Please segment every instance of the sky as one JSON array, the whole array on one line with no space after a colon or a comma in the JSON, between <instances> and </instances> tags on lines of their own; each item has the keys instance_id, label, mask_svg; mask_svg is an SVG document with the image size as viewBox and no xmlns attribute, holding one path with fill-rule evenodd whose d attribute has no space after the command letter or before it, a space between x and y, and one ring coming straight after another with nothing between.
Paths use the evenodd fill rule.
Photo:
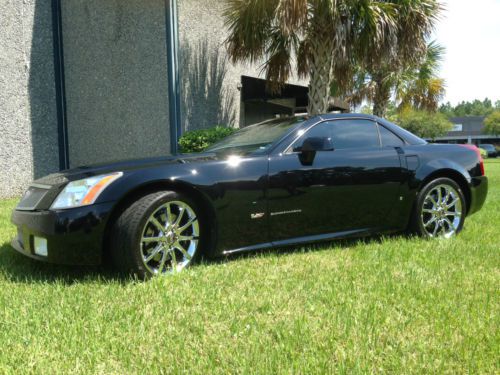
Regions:
<instances>
[{"instance_id":1,"label":"sky","mask_svg":"<svg viewBox=\"0 0 500 375\"><path fill-rule=\"evenodd\" d=\"M446 49L446 55L441 67L441 72L440 76L446 80L447 90L444 102L449 101L454 105L463 100L468 101L488 97L494 102L500 99L500 0L445 0L444 5L446 9L443 13L442 18L437 25L434 38Z\"/></svg>"}]
</instances>

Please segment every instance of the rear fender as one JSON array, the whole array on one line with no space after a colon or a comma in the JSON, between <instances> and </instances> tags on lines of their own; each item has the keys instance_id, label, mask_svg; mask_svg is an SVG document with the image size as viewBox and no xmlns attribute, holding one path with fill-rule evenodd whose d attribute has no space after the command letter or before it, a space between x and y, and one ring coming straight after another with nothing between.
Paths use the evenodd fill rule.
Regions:
<instances>
[{"instance_id":1,"label":"rear fender","mask_svg":"<svg viewBox=\"0 0 500 375\"><path fill-rule=\"evenodd\" d=\"M424 164L417 169L413 183L415 188L420 189L425 182L434 174L441 172L452 171L461 175L469 185L471 183L472 179L471 175L464 167L457 163L451 160L447 159L434 159Z\"/></svg>"}]
</instances>

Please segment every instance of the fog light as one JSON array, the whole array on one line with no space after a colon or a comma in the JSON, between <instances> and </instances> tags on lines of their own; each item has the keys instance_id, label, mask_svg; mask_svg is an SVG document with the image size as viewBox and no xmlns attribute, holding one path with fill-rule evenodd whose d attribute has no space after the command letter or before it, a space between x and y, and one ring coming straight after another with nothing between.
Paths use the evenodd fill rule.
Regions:
<instances>
[{"instance_id":1,"label":"fog light","mask_svg":"<svg viewBox=\"0 0 500 375\"><path fill-rule=\"evenodd\" d=\"M44 238L39 237L35 236L34 239L34 251L36 255L43 256L48 256L47 240Z\"/></svg>"}]
</instances>

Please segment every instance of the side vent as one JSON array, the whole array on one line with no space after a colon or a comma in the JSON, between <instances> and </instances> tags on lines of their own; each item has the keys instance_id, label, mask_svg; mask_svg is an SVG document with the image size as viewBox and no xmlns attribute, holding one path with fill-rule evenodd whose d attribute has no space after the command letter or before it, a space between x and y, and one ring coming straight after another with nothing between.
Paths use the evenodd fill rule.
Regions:
<instances>
[{"instance_id":1,"label":"side vent","mask_svg":"<svg viewBox=\"0 0 500 375\"><path fill-rule=\"evenodd\" d=\"M418 169L419 165L419 160L418 156L414 155L410 155L412 156L406 156L406 158L407 166L408 170L414 171Z\"/></svg>"}]
</instances>

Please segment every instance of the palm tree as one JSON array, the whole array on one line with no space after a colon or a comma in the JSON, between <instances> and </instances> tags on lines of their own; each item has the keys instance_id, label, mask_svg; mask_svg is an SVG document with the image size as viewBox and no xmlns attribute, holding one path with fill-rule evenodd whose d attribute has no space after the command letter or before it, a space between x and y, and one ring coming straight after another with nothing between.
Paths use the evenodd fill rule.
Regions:
<instances>
[{"instance_id":1,"label":"palm tree","mask_svg":"<svg viewBox=\"0 0 500 375\"><path fill-rule=\"evenodd\" d=\"M229 32L227 41L229 54L233 62L244 61L257 62L264 59L263 69L268 80L276 86L285 83L292 73L292 61L296 60L298 77L309 76L309 114L326 113L332 78L339 92L345 92L352 84L356 71L354 67L359 66L370 75L372 83L368 90L373 92L374 114L384 115L394 87L394 78L403 71L421 61L426 52L426 41L432 31L441 9L438 0L227 0L225 16Z\"/></svg>"},{"instance_id":2,"label":"palm tree","mask_svg":"<svg viewBox=\"0 0 500 375\"><path fill-rule=\"evenodd\" d=\"M398 10L396 19L398 30L394 36L393 51L387 58L380 61L374 61L364 66L365 70L371 81L373 96L373 113L378 116L384 117L393 91L401 80L408 72L422 65L427 56L428 47L427 42L442 11L442 7L437 0L395 0L391 2L396 5ZM428 95L435 95L436 91L431 91ZM433 86L428 88L434 90L439 87ZM433 81L435 85L440 82Z\"/></svg>"},{"instance_id":3,"label":"palm tree","mask_svg":"<svg viewBox=\"0 0 500 375\"><path fill-rule=\"evenodd\" d=\"M378 63L392 53L394 41L399 29L395 21L399 6L395 1L351 0L228 0L225 12L226 24L229 30L229 36L227 40L228 52L233 62L248 61L254 63L264 60L263 68L267 79L276 87L286 82L292 74L292 65L296 62L298 77L309 77L309 101L308 112L312 114L325 113L328 107L330 84L333 76L339 86L343 87L351 80L354 61Z\"/></svg>"},{"instance_id":4,"label":"palm tree","mask_svg":"<svg viewBox=\"0 0 500 375\"><path fill-rule=\"evenodd\" d=\"M444 79L438 77L438 72L444 53L444 48L435 42L430 42L427 47L425 58L419 68L411 68L404 72L400 81L396 86L396 99L400 102L399 109L401 111L406 108L411 107L418 110L426 110L432 112L437 112L439 103L445 94L445 83Z\"/></svg>"},{"instance_id":5,"label":"palm tree","mask_svg":"<svg viewBox=\"0 0 500 375\"><path fill-rule=\"evenodd\" d=\"M415 62L404 70L383 73L377 72L371 74L358 66L348 91L342 92L347 102L354 108L358 106L365 100L373 104L373 113L379 116L385 116L387 109L392 97L394 97L398 112L400 112L407 108L412 108L418 110L426 110L430 112L437 112L439 101L443 98L445 91L445 81L438 77L439 67L444 55L444 48L435 42L431 42L426 46L424 58ZM339 94L337 87L333 83L331 91ZM380 75L384 79L379 79Z\"/></svg>"}]
</instances>

